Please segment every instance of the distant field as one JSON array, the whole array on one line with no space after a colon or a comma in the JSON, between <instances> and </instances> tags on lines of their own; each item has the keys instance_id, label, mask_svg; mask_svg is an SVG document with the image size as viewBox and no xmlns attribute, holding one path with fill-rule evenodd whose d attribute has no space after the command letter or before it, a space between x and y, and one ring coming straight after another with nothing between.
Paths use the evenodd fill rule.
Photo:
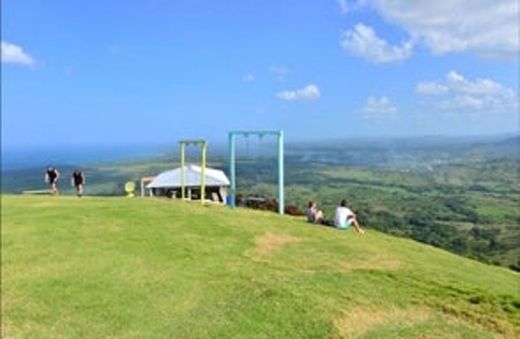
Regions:
<instances>
[{"instance_id":1,"label":"distant field","mask_svg":"<svg viewBox=\"0 0 520 339\"><path fill-rule=\"evenodd\" d=\"M342 199L347 199L352 208L356 210L362 222L367 223L384 232L414 239L489 263L498 264L520 270L520 193L517 176L520 164L514 161L495 162L495 166L503 170L500 181L494 187L491 183L496 169L490 169L487 161L460 166L443 165L427 172L387 168L383 169L363 167L325 166L309 166L297 169L287 181L286 196L288 201L304 209L308 200L317 200L328 218L333 216L335 208ZM275 196L276 186L258 180L243 178L238 185L245 191ZM488 177L487 186L480 186L476 173L481 177ZM465 180L454 180L461 175ZM502 187L506 181L507 190ZM466 175L461 174L466 170Z\"/></svg>"},{"instance_id":2,"label":"distant field","mask_svg":"<svg viewBox=\"0 0 520 339\"><path fill-rule=\"evenodd\" d=\"M282 338L287 337L310 338L416 338L420 337L493 338L514 338L520 336L520 275L513 271L472 261L423 244L383 234L369 228L365 236L307 224L302 219L261 212L157 199L29 196L3 195L2 200L2 328L4 338Z\"/></svg>"}]
</instances>

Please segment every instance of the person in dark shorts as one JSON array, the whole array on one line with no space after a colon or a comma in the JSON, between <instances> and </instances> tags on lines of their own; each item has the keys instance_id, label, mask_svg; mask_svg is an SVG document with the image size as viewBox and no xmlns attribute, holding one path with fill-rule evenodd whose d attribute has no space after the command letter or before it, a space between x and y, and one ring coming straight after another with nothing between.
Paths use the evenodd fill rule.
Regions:
<instances>
[{"instance_id":1,"label":"person in dark shorts","mask_svg":"<svg viewBox=\"0 0 520 339\"><path fill-rule=\"evenodd\" d=\"M84 173L81 170L77 169L72 173L71 180L71 185L75 187L76 189L77 195L78 197L82 197L85 183L86 182Z\"/></svg>"},{"instance_id":2,"label":"person in dark shorts","mask_svg":"<svg viewBox=\"0 0 520 339\"><path fill-rule=\"evenodd\" d=\"M51 166L50 166L46 169L45 174L45 181L49 184L52 196L53 195L55 195L59 193L59 191L57 185L58 180L60 176L60 175L59 171L55 168Z\"/></svg>"}]
</instances>

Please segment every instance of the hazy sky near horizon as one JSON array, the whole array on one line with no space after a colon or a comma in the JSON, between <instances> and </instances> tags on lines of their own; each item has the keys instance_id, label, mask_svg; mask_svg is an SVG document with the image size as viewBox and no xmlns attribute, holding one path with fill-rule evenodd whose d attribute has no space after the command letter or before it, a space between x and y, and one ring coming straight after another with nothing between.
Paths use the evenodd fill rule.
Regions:
<instances>
[{"instance_id":1,"label":"hazy sky near horizon","mask_svg":"<svg viewBox=\"0 0 520 339\"><path fill-rule=\"evenodd\" d=\"M116 1L3 0L2 5L2 143L4 147L66 144L169 143L184 138L203 138L224 141L228 130L243 129L283 129L288 138L301 139L371 136L462 135L519 132L519 5L517 0L326 0L320 1L186 0Z\"/></svg>"}]
</instances>

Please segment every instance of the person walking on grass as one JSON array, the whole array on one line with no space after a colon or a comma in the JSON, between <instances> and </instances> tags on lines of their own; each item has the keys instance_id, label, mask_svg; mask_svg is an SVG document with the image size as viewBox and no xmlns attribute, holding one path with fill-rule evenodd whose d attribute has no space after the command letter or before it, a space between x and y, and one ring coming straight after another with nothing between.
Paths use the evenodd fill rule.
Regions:
<instances>
[{"instance_id":1,"label":"person walking on grass","mask_svg":"<svg viewBox=\"0 0 520 339\"><path fill-rule=\"evenodd\" d=\"M84 174L81 170L77 169L72 173L71 180L71 185L75 187L77 194L78 197L82 197L85 183L86 183L85 175Z\"/></svg>"},{"instance_id":2,"label":"person walking on grass","mask_svg":"<svg viewBox=\"0 0 520 339\"><path fill-rule=\"evenodd\" d=\"M49 184L51 192L51 195L55 195L60 193L59 192L57 185L58 180L60 176L60 175L59 171L55 168L49 165L45 172L45 181Z\"/></svg>"},{"instance_id":3,"label":"person walking on grass","mask_svg":"<svg viewBox=\"0 0 520 339\"><path fill-rule=\"evenodd\" d=\"M346 200L342 200L340 204L336 209L334 221L334 225L339 229L344 230L348 229L353 224L357 232L361 234L365 233L359 224L357 220L356 216L347 206Z\"/></svg>"}]
</instances>

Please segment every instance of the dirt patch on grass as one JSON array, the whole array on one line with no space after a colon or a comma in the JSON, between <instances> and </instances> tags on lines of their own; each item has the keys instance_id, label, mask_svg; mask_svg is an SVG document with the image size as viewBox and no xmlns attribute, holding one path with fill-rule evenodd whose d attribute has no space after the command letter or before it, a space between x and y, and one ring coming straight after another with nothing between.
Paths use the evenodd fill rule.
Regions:
<instances>
[{"instance_id":1,"label":"dirt patch on grass","mask_svg":"<svg viewBox=\"0 0 520 339\"><path fill-rule=\"evenodd\" d=\"M255 247L252 252L257 256L264 257L269 256L276 252L282 247L288 244L293 243L300 241L300 239L296 237L284 234L277 234L268 232L263 235L259 236L255 238Z\"/></svg>"},{"instance_id":2,"label":"dirt patch on grass","mask_svg":"<svg viewBox=\"0 0 520 339\"><path fill-rule=\"evenodd\" d=\"M7 328L8 326L6 323L2 322L0 331L1 335L0 338L5 339L14 339L15 337L11 335L10 330L9 332ZM10 325L9 327L11 327Z\"/></svg>"},{"instance_id":3,"label":"dirt patch on grass","mask_svg":"<svg viewBox=\"0 0 520 339\"><path fill-rule=\"evenodd\" d=\"M362 336L368 331L374 327L397 323L408 326L426 321L431 315L431 311L425 308L416 307L412 307L404 309L395 308L387 309L379 309L362 306L344 312L341 317L337 319L334 323L337 333L337 338L358 338Z\"/></svg>"},{"instance_id":4,"label":"dirt patch on grass","mask_svg":"<svg viewBox=\"0 0 520 339\"><path fill-rule=\"evenodd\" d=\"M400 337L421 338L493 338L518 338L513 330L509 331L501 331L484 325L474 319L464 319L424 306L411 306L404 308L399 308L394 306L386 307L369 306L365 305L346 310L333 322L335 331L333 337L340 338L358 338L368 335L376 335L381 336L385 333L393 338L398 332Z\"/></svg>"},{"instance_id":5,"label":"dirt patch on grass","mask_svg":"<svg viewBox=\"0 0 520 339\"><path fill-rule=\"evenodd\" d=\"M382 253L378 253L370 256L365 259L357 259L350 261L343 260L338 263L338 267L342 270L350 271L355 270L396 270L400 269L404 267L404 263L396 258L390 255Z\"/></svg>"}]
</instances>

